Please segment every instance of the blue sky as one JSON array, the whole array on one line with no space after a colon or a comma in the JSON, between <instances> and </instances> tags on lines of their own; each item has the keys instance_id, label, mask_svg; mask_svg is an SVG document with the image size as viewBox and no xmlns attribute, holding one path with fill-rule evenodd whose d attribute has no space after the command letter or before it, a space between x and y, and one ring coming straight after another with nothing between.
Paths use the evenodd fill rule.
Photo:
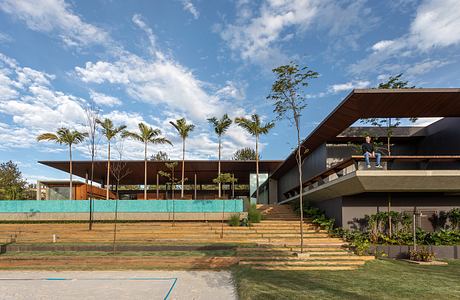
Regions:
<instances>
[{"instance_id":1,"label":"blue sky","mask_svg":"<svg viewBox=\"0 0 460 300\"><path fill-rule=\"evenodd\" d=\"M98 0L67 1L61 0L0 0L0 161L12 160L18 163L24 175L31 181L41 178L67 178L66 174L37 164L38 160L67 160L67 148L34 140L39 133L53 131L62 126L85 130L85 108L93 103L99 107L101 117L109 117L117 124L125 124L133 131L140 121L159 128L176 146L150 146L149 153L166 150L172 158L180 158L180 141L168 121L184 117L197 125L187 144L187 157L191 159L216 159L217 141L205 118L229 113L231 117L244 116L257 112L267 121L273 120L272 105L265 99L273 81L272 68L294 60L320 73L307 89L308 106L302 117L302 131L304 137L354 88L373 87L390 76L402 72L407 80L418 87L459 87L460 2L456 0L333 1L325 0L207 1L203 0L133 1ZM263 137L262 159L284 159L292 149L295 142L294 129L286 122L279 122L270 135ZM224 139L224 158L230 158L233 152L242 147L253 147L253 139L234 125ZM142 146L135 141L124 141L123 157L127 159L143 159ZM88 149L85 143L76 147L75 159L88 159ZM98 144L98 158L106 158L105 142L102 138Z\"/></svg>"}]
</instances>

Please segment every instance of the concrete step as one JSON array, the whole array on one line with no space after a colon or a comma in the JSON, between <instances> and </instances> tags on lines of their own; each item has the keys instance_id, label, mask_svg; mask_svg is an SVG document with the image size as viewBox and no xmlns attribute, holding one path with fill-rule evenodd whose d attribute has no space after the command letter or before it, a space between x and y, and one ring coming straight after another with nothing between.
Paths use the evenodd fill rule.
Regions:
<instances>
[{"instance_id":1,"label":"concrete step","mask_svg":"<svg viewBox=\"0 0 460 300\"><path fill-rule=\"evenodd\" d=\"M296 256L292 255L293 256L241 256L240 259L244 261L271 261L275 260L276 261L280 260L297 261L322 261L333 262L337 263L341 261L346 261L344 262L353 261L368 261L376 259L374 256L359 256L352 254L347 255L333 255L335 256L327 255L311 256L307 258L300 259Z\"/></svg>"},{"instance_id":2,"label":"concrete step","mask_svg":"<svg viewBox=\"0 0 460 300\"><path fill-rule=\"evenodd\" d=\"M252 269L263 270L269 270L290 271L339 271L354 270L358 269L358 266L252 266Z\"/></svg>"},{"instance_id":3,"label":"concrete step","mask_svg":"<svg viewBox=\"0 0 460 300\"><path fill-rule=\"evenodd\" d=\"M287 261L276 261L270 260L272 261L240 261L238 265L247 265L270 266L326 266L361 266L365 264L365 261L341 261L337 262L329 261L309 261L305 260Z\"/></svg>"}]
</instances>

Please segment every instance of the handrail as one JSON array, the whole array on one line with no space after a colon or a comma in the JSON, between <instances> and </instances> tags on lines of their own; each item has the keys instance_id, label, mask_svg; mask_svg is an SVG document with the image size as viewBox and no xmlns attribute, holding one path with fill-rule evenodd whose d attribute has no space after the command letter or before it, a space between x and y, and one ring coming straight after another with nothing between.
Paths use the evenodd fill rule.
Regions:
<instances>
[{"instance_id":1,"label":"handrail","mask_svg":"<svg viewBox=\"0 0 460 300\"><path fill-rule=\"evenodd\" d=\"M321 180L339 172L350 166L355 165L355 169L358 169L357 165L358 161L364 161L364 155L352 155L351 157L346 159L319 173L311 177L307 180L302 183L302 189L315 183ZM419 162L442 161L460 161L460 155L417 155L413 156L407 155L394 155L390 156L382 156L381 159L383 161L406 161ZM288 195L299 190L299 186L297 186L284 193Z\"/></svg>"}]
</instances>

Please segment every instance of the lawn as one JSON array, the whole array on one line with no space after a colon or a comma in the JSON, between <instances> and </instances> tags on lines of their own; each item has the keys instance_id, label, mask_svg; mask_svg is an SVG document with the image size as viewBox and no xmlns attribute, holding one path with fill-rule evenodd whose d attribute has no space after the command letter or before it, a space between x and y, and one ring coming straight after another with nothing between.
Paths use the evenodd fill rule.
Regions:
<instances>
[{"instance_id":1,"label":"lawn","mask_svg":"<svg viewBox=\"0 0 460 300\"><path fill-rule=\"evenodd\" d=\"M449 266L418 266L401 261L387 260L368 261L365 266L355 271L261 271L238 267L234 267L234 277L240 299L327 299L460 299L460 261L449 261Z\"/></svg>"}]
</instances>

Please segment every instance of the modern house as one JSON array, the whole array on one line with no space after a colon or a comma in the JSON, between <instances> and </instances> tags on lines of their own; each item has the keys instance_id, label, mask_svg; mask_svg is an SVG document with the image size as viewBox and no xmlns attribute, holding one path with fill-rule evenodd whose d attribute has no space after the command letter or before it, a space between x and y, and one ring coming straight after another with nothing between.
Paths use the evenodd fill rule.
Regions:
<instances>
[{"instance_id":1,"label":"modern house","mask_svg":"<svg viewBox=\"0 0 460 300\"><path fill-rule=\"evenodd\" d=\"M304 150L302 167L303 173L302 194L309 203L321 208L331 217L335 218L337 225L349 228L359 227L363 217L380 211L396 210L417 213L419 225L428 229L428 219L435 213L460 206L460 89L402 89L398 90L366 89L352 91L301 143ZM260 161L260 203L275 204L288 204L299 199L299 180L294 150L284 161ZM439 118L427 126L403 126L392 129L391 156L386 153L384 145L380 145L383 156L383 169L365 168L360 146L366 133L374 137L378 143L386 144L387 128L361 127L360 120L368 118L418 118L422 117ZM217 188L213 180L217 175L217 161L201 160L185 161L185 199L217 199ZM223 199L244 198L254 194L256 188L255 161L222 161L222 172L229 173L238 181L234 184L224 184ZM179 184L171 185L169 179L161 175L160 171L169 172L164 161L148 161L148 199L177 199L180 192ZM112 166L120 164L130 172L118 181L118 185L141 185L144 181L144 161L113 161ZM144 199L142 190L118 189L117 180L114 176L110 181L114 184L112 191L119 194L120 199ZM74 174L88 180L91 168L90 161L74 161L73 166ZM106 181L106 161L97 161L94 170L94 181L100 183L103 188ZM42 161L45 165L67 172L70 164L65 161ZM180 162L174 173L175 178L180 179Z\"/></svg>"},{"instance_id":2,"label":"modern house","mask_svg":"<svg viewBox=\"0 0 460 300\"><path fill-rule=\"evenodd\" d=\"M367 90L354 90L340 104L302 143L303 147L309 150L303 157L303 172L302 195L310 203L322 209L331 217L335 218L337 225L349 228L359 227L363 216L386 210L417 212L419 226L428 227L428 219L436 212L449 210L454 207L460 207L460 89L417 89L389 90L369 89ZM432 117L441 119L425 127L402 127L393 129L391 157L383 149L383 169L366 168L359 148L365 134L377 137L380 142L386 143L387 129L350 127L362 118L412 118L414 117ZM270 203L285 204L299 199L299 183L296 161L294 151L273 173L261 188Z\"/></svg>"},{"instance_id":3,"label":"modern house","mask_svg":"<svg viewBox=\"0 0 460 300\"><path fill-rule=\"evenodd\" d=\"M57 180L51 181L37 181L37 186L36 190L37 196L37 200L60 200L69 198L69 181ZM96 186L91 186L90 184L77 181L73 181L73 191L72 195L75 200L83 200L91 198L96 199L106 199L106 190ZM109 199L115 199L116 195L110 191L109 194Z\"/></svg>"},{"instance_id":4,"label":"modern house","mask_svg":"<svg viewBox=\"0 0 460 300\"><path fill-rule=\"evenodd\" d=\"M218 198L217 184L213 181L217 176L218 160L186 160L185 165L185 178L184 199L214 199ZM177 199L180 195L181 161L159 161L149 160L147 164L147 175L149 188L147 198L151 200L168 199ZM114 185L110 188L114 194L117 190L120 199L127 200L145 199L143 189L133 189L133 186L144 185L144 161L136 161L132 160L120 161L111 161L112 170L121 170L117 173L112 171L110 182ZM224 160L221 164L222 173L230 173L235 180L234 184L222 184L222 199L247 198L256 190L256 161L246 161ZM260 160L259 165L259 176L260 182L264 182L275 169L281 164L281 160ZM73 174L86 179L86 186L91 178L91 161L73 161ZM96 161L94 165L93 181L99 184L104 188L107 174L107 161ZM40 161L40 163L69 173L69 161ZM171 184L171 178L162 176L162 172L173 173L175 184ZM173 171L167 168L166 163L179 162ZM68 183L66 187L61 187L61 191L67 187L67 198L62 196L62 200L68 198Z\"/></svg>"}]
</instances>

